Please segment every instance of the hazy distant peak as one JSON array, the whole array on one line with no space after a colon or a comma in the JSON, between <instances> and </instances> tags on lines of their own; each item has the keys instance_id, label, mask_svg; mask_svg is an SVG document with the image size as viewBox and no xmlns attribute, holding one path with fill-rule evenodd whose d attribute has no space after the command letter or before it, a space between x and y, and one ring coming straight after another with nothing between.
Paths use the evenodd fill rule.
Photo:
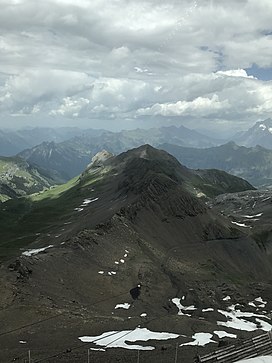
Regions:
<instances>
[{"instance_id":1,"label":"hazy distant peak","mask_svg":"<svg viewBox=\"0 0 272 363\"><path fill-rule=\"evenodd\" d=\"M255 127L257 127L263 131L269 132L272 133L272 119L268 118L270 119L267 119L263 121L256 123Z\"/></svg>"}]
</instances>

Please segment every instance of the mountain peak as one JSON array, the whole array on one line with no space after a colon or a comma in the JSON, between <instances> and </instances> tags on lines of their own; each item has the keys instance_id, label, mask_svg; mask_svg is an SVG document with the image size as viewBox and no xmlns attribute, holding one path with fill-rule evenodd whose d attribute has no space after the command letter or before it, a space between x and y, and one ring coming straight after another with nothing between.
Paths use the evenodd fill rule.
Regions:
<instances>
[{"instance_id":1,"label":"mountain peak","mask_svg":"<svg viewBox=\"0 0 272 363\"><path fill-rule=\"evenodd\" d=\"M248 147L253 147L259 144L261 146L268 149L271 149L272 141L272 119L268 117L268 119L261 121L255 123L251 128L244 132L240 134L238 134L234 137L234 141L239 145L245 146Z\"/></svg>"},{"instance_id":2,"label":"mountain peak","mask_svg":"<svg viewBox=\"0 0 272 363\"><path fill-rule=\"evenodd\" d=\"M268 118L270 119L267 119L263 121L257 122L255 126L255 127L267 132L272 133L272 119Z\"/></svg>"},{"instance_id":3,"label":"mountain peak","mask_svg":"<svg viewBox=\"0 0 272 363\"><path fill-rule=\"evenodd\" d=\"M113 157L113 154L104 149L103 150L97 153L92 159L92 161L90 165L92 167L99 167L104 165L105 161Z\"/></svg>"}]
</instances>

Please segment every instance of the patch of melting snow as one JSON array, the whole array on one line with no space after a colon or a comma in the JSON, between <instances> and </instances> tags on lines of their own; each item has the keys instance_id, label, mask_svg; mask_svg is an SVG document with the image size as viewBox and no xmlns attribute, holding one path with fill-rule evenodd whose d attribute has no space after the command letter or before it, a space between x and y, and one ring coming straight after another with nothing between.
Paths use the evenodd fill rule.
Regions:
<instances>
[{"instance_id":1,"label":"patch of melting snow","mask_svg":"<svg viewBox=\"0 0 272 363\"><path fill-rule=\"evenodd\" d=\"M257 307L255 303L253 302L249 302L248 305L256 308Z\"/></svg>"},{"instance_id":2,"label":"patch of melting snow","mask_svg":"<svg viewBox=\"0 0 272 363\"><path fill-rule=\"evenodd\" d=\"M237 335L228 333L224 331L214 331L214 335L215 333L220 339L225 337L232 338L237 338Z\"/></svg>"},{"instance_id":3,"label":"patch of melting snow","mask_svg":"<svg viewBox=\"0 0 272 363\"><path fill-rule=\"evenodd\" d=\"M259 297L255 299L255 301L265 305L268 303L261 298L263 297Z\"/></svg>"},{"instance_id":4,"label":"patch of melting snow","mask_svg":"<svg viewBox=\"0 0 272 363\"><path fill-rule=\"evenodd\" d=\"M192 311L197 309L193 306L194 305L188 306L186 307L181 304L181 300L183 299L177 298L173 298L172 301L176 306L179 309L178 314L178 315L182 315L191 316L191 315L183 313L182 310L187 311Z\"/></svg>"},{"instance_id":5,"label":"patch of melting snow","mask_svg":"<svg viewBox=\"0 0 272 363\"><path fill-rule=\"evenodd\" d=\"M261 357L252 358L244 360L237 361L234 363L272 363L272 357L270 356L259 356Z\"/></svg>"},{"instance_id":6,"label":"patch of melting snow","mask_svg":"<svg viewBox=\"0 0 272 363\"><path fill-rule=\"evenodd\" d=\"M258 318L262 318L269 319L267 316L253 313L251 312L243 312L240 310L235 310L236 305L233 305L228 308L232 311L230 311L218 310L218 312L225 316L225 317L229 319L227 322L218 321L217 323L218 325L227 327L232 328L238 330L250 331L254 331L258 329L261 329L265 331L271 331L272 327L269 323ZM256 323L244 319L240 319L243 317L245 318L249 318L253 317L256 318ZM262 298L258 298L260 302L260 300Z\"/></svg>"},{"instance_id":7,"label":"patch of melting snow","mask_svg":"<svg viewBox=\"0 0 272 363\"><path fill-rule=\"evenodd\" d=\"M86 199L83 201L83 205L87 205L94 202L98 200L100 198L95 198L91 199Z\"/></svg>"},{"instance_id":8,"label":"patch of melting snow","mask_svg":"<svg viewBox=\"0 0 272 363\"><path fill-rule=\"evenodd\" d=\"M235 313L235 316L238 317L257 317L268 318L264 315L261 315L250 312L243 312L239 310L238 309Z\"/></svg>"},{"instance_id":9,"label":"patch of melting snow","mask_svg":"<svg viewBox=\"0 0 272 363\"><path fill-rule=\"evenodd\" d=\"M133 330L115 331L106 332L98 336L84 336L78 338L83 342L90 343L94 342L98 346L109 348L121 348L133 350L153 350L156 348L152 346L147 346L127 344L127 342L132 342L154 340L163 340L176 339L181 335L171 333L161 332L153 332L145 328L141 328L137 327L137 328Z\"/></svg>"},{"instance_id":10,"label":"patch of melting snow","mask_svg":"<svg viewBox=\"0 0 272 363\"><path fill-rule=\"evenodd\" d=\"M231 300L231 297L229 296L225 296L227 297L223 298L223 301L227 301Z\"/></svg>"},{"instance_id":11,"label":"patch of melting snow","mask_svg":"<svg viewBox=\"0 0 272 363\"><path fill-rule=\"evenodd\" d=\"M93 351L98 351L105 352L106 350L102 348L88 348Z\"/></svg>"},{"instance_id":12,"label":"patch of melting snow","mask_svg":"<svg viewBox=\"0 0 272 363\"><path fill-rule=\"evenodd\" d=\"M247 218L250 219L258 217L260 217L264 214L262 213L258 213L260 214L252 215L242 215L243 218Z\"/></svg>"},{"instance_id":13,"label":"patch of melting snow","mask_svg":"<svg viewBox=\"0 0 272 363\"><path fill-rule=\"evenodd\" d=\"M217 343L217 342L212 340L213 335L209 333L197 333L192 336L193 337L191 338L195 340L193 342L185 343L184 343L179 346L185 346L190 345L195 346L193 345L200 346L204 346L210 343Z\"/></svg>"},{"instance_id":14,"label":"patch of melting snow","mask_svg":"<svg viewBox=\"0 0 272 363\"><path fill-rule=\"evenodd\" d=\"M122 304L117 304L115 307L115 309L124 309L128 310L129 309L131 305L128 303L124 303Z\"/></svg>"},{"instance_id":15,"label":"patch of melting snow","mask_svg":"<svg viewBox=\"0 0 272 363\"><path fill-rule=\"evenodd\" d=\"M233 313L234 312L228 312L220 310L217 311L229 319L231 319L226 322L223 322L219 321L216 323L220 326L223 326L235 329L237 330L252 331L256 330L257 328L256 324L242 319L237 318Z\"/></svg>"},{"instance_id":16,"label":"patch of melting snow","mask_svg":"<svg viewBox=\"0 0 272 363\"><path fill-rule=\"evenodd\" d=\"M253 228L250 226L248 226L243 223L239 223L237 222L231 221L231 223L236 225L240 227L249 228Z\"/></svg>"},{"instance_id":17,"label":"patch of melting snow","mask_svg":"<svg viewBox=\"0 0 272 363\"><path fill-rule=\"evenodd\" d=\"M36 249L30 249L26 251L23 252L22 255L30 257L46 250L50 248L54 247L54 245L50 245L42 248Z\"/></svg>"},{"instance_id":18,"label":"patch of melting snow","mask_svg":"<svg viewBox=\"0 0 272 363\"><path fill-rule=\"evenodd\" d=\"M264 331L268 332L272 330L272 325L267 322L264 321L260 319L256 319L257 322L261 325L261 329Z\"/></svg>"},{"instance_id":19,"label":"patch of melting snow","mask_svg":"<svg viewBox=\"0 0 272 363\"><path fill-rule=\"evenodd\" d=\"M92 199L84 199L83 203L80 205L81 206L76 208L73 210L80 212L84 210L84 207L88 206L89 204L94 202L98 200L100 198L94 198Z\"/></svg>"}]
</instances>

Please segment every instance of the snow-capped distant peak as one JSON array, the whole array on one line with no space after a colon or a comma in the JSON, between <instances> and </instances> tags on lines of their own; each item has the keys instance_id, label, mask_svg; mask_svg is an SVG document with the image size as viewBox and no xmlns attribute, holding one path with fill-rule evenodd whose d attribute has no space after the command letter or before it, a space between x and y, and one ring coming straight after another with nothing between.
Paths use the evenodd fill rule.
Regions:
<instances>
[{"instance_id":1,"label":"snow-capped distant peak","mask_svg":"<svg viewBox=\"0 0 272 363\"><path fill-rule=\"evenodd\" d=\"M272 127L270 125L268 126L263 123L262 123L260 124L259 125L259 129L263 130L261 131L266 131L266 130L270 133L272 134Z\"/></svg>"}]
</instances>

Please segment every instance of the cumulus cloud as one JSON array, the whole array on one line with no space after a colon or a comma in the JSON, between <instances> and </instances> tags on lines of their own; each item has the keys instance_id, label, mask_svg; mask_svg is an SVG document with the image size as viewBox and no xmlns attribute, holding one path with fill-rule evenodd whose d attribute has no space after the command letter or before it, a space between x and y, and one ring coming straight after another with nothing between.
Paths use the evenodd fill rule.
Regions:
<instances>
[{"instance_id":1,"label":"cumulus cloud","mask_svg":"<svg viewBox=\"0 0 272 363\"><path fill-rule=\"evenodd\" d=\"M222 71L218 71L217 74L226 75L232 77L239 77L250 78L254 78L256 77L251 76L250 77L244 69L237 69L235 70L230 70Z\"/></svg>"},{"instance_id":2,"label":"cumulus cloud","mask_svg":"<svg viewBox=\"0 0 272 363\"><path fill-rule=\"evenodd\" d=\"M214 94L211 98L205 97L198 97L192 101L179 101L175 103L160 104L156 104L149 108L143 109L139 109L138 112L139 114L148 115L177 116L184 115L189 115L193 114L197 116L208 116L213 114L217 111L222 109L229 108L230 106L227 100L220 102L218 95Z\"/></svg>"},{"instance_id":3,"label":"cumulus cloud","mask_svg":"<svg viewBox=\"0 0 272 363\"><path fill-rule=\"evenodd\" d=\"M181 116L208 117L236 122L243 120L266 118L272 110L272 82L263 82L253 77L248 76L245 70L238 69L208 74L191 74L180 79L175 82L176 91L172 93L178 94L178 87L182 84L184 88L181 91L182 98L176 102L156 103L151 106L145 108L141 108L136 112L140 115Z\"/></svg>"},{"instance_id":4,"label":"cumulus cloud","mask_svg":"<svg viewBox=\"0 0 272 363\"><path fill-rule=\"evenodd\" d=\"M9 111L12 113L17 112L29 113L33 108L37 110L38 103L39 104L46 106L49 102L56 102L56 100L61 99L65 96L77 94L90 86L87 74L69 71L46 69L32 69L19 74L9 76L4 85L0 89L1 109Z\"/></svg>"},{"instance_id":5,"label":"cumulus cloud","mask_svg":"<svg viewBox=\"0 0 272 363\"><path fill-rule=\"evenodd\" d=\"M215 1L211 0L180 1L144 0L116 0L111 2L104 0L50 0L44 3L33 0L1 0L0 23L0 122L6 115L17 114L51 115L62 117L118 120L123 119L136 119L146 116L160 116L168 119L175 116L209 118L215 122L228 122L230 126L240 120L251 123L260 118L269 116L271 112L271 82L264 82L247 74L245 69L255 65L262 67L272 67L271 51L272 47L271 20L272 3L268 0Z\"/></svg>"}]
</instances>

